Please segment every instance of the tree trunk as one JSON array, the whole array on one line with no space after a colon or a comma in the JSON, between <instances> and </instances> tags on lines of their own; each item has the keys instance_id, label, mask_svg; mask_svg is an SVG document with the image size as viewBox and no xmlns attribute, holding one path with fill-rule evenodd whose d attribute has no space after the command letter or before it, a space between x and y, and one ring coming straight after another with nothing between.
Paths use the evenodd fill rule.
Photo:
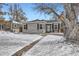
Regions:
<instances>
[{"instance_id":1,"label":"tree trunk","mask_svg":"<svg viewBox=\"0 0 79 59\"><path fill-rule=\"evenodd\" d=\"M63 16L65 16L64 20L65 24L65 30L64 35L67 40L68 40L71 39L69 40L77 39L77 35L76 35L78 31L78 27L76 23L76 20L75 11L72 6L72 4L67 4L63 5L65 6L65 13L67 13Z\"/></svg>"},{"instance_id":2,"label":"tree trunk","mask_svg":"<svg viewBox=\"0 0 79 59\"><path fill-rule=\"evenodd\" d=\"M50 8L51 7L44 5L46 6L38 6L38 8L39 10L44 12L48 14L54 13L63 23L65 27L64 28L64 36L67 40L78 39L77 37L79 36L76 35L78 31L78 27L76 21L77 20L76 13L76 9L78 5L77 4L73 4L69 3L70 4L66 3L62 5L64 5L64 9L65 11L63 16L63 14L59 15L55 10L56 9ZM73 7L76 6L76 8Z\"/></svg>"}]
</instances>

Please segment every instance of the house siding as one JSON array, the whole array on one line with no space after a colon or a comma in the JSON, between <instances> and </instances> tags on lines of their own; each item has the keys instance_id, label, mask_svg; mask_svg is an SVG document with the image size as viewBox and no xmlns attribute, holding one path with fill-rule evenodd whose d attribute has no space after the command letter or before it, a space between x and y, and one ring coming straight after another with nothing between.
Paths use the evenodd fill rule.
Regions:
<instances>
[{"instance_id":1,"label":"house siding","mask_svg":"<svg viewBox=\"0 0 79 59\"><path fill-rule=\"evenodd\" d=\"M37 33L49 33L54 32L52 33L57 32L61 32L61 27L62 29L61 24L61 22L51 22L39 21L29 22L31 21L20 24L15 24L18 26L12 28L16 30L15 31L19 32L28 33L35 33L33 34ZM25 28L25 26L27 23L27 28ZM57 29L55 29L56 27L54 26L57 26ZM48 32L46 31L49 30L51 31ZM15 25L14 24L14 26L15 26ZM41 26L43 27L40 27ZM50 29L48 29L48 28L49 28ZM23 31L20 31L21 30Z\"/></svg>"},{"instance_id":2,"label":"house siding","mask_svg":"<svg viewBox=\"0 0 79 59\"><path fill-rule=\"evenodd\" d=\"M50 32L62 32L60 31L61 25L60 27L61 23L62 22L58 22L48 23L43 23L39 22L37 23L27 23L28 28L27 29L23 29L23 32L30 33L46 33L47 31L47 25L50 25ZM42 29L40 29L40 23L42 25ZM55 25L57 25L57 29L55 29ZM37 28L37 26L38 26L38 27Z\"/></svg>"},{"instance_id":3,"label":"house siding","mask_svg":"<svg viewBox=\"0 0 79 59\"><path fill-rule=\"evenodd\" d=\"M29 27L27 29L23 29L23 32L30 33L42 33L43 31L44 25L42 23L42 29L39 28L39 31L37 28L37 23L34 23L26 25Z\"/></svg>"}]
</instances>

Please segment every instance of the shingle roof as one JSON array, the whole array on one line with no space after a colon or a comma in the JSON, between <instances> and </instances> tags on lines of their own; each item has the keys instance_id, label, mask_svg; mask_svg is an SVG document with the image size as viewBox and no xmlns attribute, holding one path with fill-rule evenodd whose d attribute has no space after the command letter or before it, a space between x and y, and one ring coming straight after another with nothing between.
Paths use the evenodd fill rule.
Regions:
<instances>
[{"instance_id":1,"label":"shingle roof","mask_svg":"<svg viewBox=\"0 0 79 59\"><path fill-rule=\"evenodd\" d=\"M29 21L32 22L40 21L51 22L57 22L57 20L32 20L34 21Z\"/></svg>"}]
</instances>

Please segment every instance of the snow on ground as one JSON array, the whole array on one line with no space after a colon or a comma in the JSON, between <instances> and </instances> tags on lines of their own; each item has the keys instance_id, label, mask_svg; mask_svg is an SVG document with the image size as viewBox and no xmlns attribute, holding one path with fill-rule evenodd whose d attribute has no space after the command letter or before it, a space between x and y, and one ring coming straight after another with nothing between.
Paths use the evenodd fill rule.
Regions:
<instances>
[{"instance_id":1,"label":"snow on ground","mask_svg":"<svg viewBox=\"0 0 79 59\"><path fill-rule=\"evenodd\" d=\"M20 49L27 45L28 45L34 41L40 39L42 36L35 34L17 34L9 32L0 32L0 57L1 55L4 56L11 55Z\"/></svg>"},{"instance_id":2,"label":"snow on ground","mask_svg":"<svg viewBox=\"0 0 79 59\"><path fill-rule=\"evenodd\" d=\"M79 46L75 44L71 44L70 42L66 42L63 40L65 40L63 36L49 35L48 35L44 38L31 49L22 56L29 56L27 55L34 56L68 56L71 55L69 56L74 55L79 55Z\"/></svg>"}]
</instances>

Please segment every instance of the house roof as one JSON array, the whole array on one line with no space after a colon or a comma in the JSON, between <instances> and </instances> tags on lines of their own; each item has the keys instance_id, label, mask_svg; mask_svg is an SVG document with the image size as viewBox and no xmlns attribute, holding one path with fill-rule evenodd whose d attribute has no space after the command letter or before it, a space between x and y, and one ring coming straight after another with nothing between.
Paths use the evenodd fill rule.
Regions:
<instances>
[{"instance_id":1,"label":"house roof","mask_svg":"<svg viewBox=\"0 0 79 59\"><path fill-rule=\"evenodd\" d=\"M34 21L30 21L26 23L49 23L56 22L60 22L56 20L32 20Z\"/></svg>"},{"instance_id":2,"label":"house roof","mask_svg":"<svg viewBox=\"0 0 79 59\"><path fill-rule=\"evenodd\" d=\"M39 19L31 21L29 22L41 22L39 21L46 22L59 22L56 20L37 20Z\"/></svg>"}]
</instances>

